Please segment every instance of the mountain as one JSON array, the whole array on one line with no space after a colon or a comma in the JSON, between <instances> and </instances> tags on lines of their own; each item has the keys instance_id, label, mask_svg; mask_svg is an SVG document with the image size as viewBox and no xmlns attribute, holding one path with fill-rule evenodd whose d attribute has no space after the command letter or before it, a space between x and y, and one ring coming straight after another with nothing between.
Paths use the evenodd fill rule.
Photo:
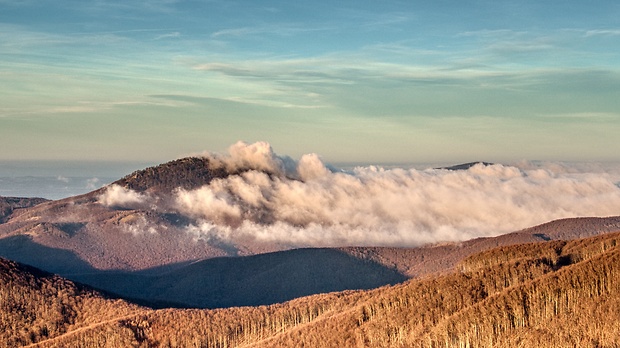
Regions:
<instances>
[{"instance_id":1,"label":"mountain","mask_svg":"<svg viewBox=\"0 0 620 348\"><path fill-rule=\"evenodd\" d=\"M391 347L434 347L443 346L510 347L518 346L559 347L578 346L615 347L620 337L620 231L582 239L546 241L499 247L466 257L452 272L432 275L377 289L320 294L268 306L205 310L173 309L151 310L108 297L66 280L10 261L0 260L0 292L5 300L0 310L4 346L16 346L37 342L33 347L137 346L187 347L196 346L219 347L291 347L295 346L328 347L340 346Z\"/></svg>"},{"instance_id":2,"label":"mountain","mask_svg":"<svg viewBox=\"0 0 620 348\"><path fill-rule=\"evenodd\" d=\"M249 172L253 166L244 164L231 165L217 159L193 157L173 161L132 173L109 186L84 195L53 201L30 199L3 198L0 202L5 208L4 219L0 226L0 256L34 266L153 306L218 307L271 304L315 293L359 289L369 289L435 273L451 271L462 260L470 255L498 246L547 240L579 238L620 229L620 217L566 219L491 238L478 238L458 243L446 243L415 248L371 247L320 248L295 250L289 245L237 236L230 239L196 233L201 223L194 215L175 210L174 194L180 190L198 189L217 180ZM261 169L275 185L283 180L286 172L276 172L277 163Z\"/></svg>"},{"instance_id":3,"label":"mountain","mask_svg":"<svg viewBox=\"0 0 620 348\"><path fill-rule=\"evenodd\" d=\"M271 304L313 294L356 289L370 289L432 274L449 272L455 269L461 261L471 255L497 247L524 243L576 238L580 235L588 236L620 229L620 217L604 218L584 218L559 220L524 230L492 238L479 238L460 243L450 243L414 248L359 247L298 249L245 256L210 258L196 261L167 264L158 267L134 271L97 270L90 268L72 254L64 250L65 254L28 243L19 248L12 249L13 253L5 252L18 259L24 259L24 255L38 255L37 261L47 269L69 269L65 275L71 279L156 307L189 307L208 308ZM18 240L12 239L13 247L20 244ZM74 272L81 267L83 272Z\"/></svg>"},{"instance_id":4,"label":"mountain","mask_svg":"<svg viewBox=\"0 0 620 348\"><path fill-rule=\"evenodd\" d=\"M123 270L136 270L211 257L230 255L228 250L202 241L196 241L182 229L187 225L182 217L143 210L129 210L106 207L97 202L97 194L92 194L44 203L29 209L24 209L13 213L5 223L0 225L0 255L60 274L70 274L112 269Z\"/></svg>"},{"instance_id":5,"label":"mountain","mask_svg":"<svg viewBox=\"0 0 620 348\"><path fill-rule=\"evenodd\" d=\"M4 223L0 224L0 255L62 274L82 273L97 270L137 270L213 257L243 254L244 251L233 250L227 246L195 240L186 230L193 220L172 212L101 205L100 200L107 187L87 194L55 201L47 201L35 206L5 213ZM197 187L208 184L214 178L228 175L221 167L213 168L207 158L185 158L132 173L114 183L122 187L150 193L163 200L175 189Z\"/></svg>"},{"instance_id":6,"label":"mountain","mask_svg":"<svg viewBox=\"0 0 620 348\"><path fill-rule=\"evenodd\" d=\"M33 206L26 208L26 204L21 204L22 209L14 209L18 203L0 199L0 207L5 206L0 226L0 256L44 268L49 271L65 275L104 270L135 271L215 257L249 255L287 249L291 247L237 238L235 245L212 236L207 239L194 233L200 224L195 218L169 208L172 193L177 190L197 188L209 184L212 180L244 172L246 168L228 168L212 159L194 157L176 160L135 172L104 188L82 195L55 201L32 200ZM132 207L117 204L132 199L137 195L146 202L138 202ZM105 196L112 202L104 201Z\"/></svg>"}]
</instances>

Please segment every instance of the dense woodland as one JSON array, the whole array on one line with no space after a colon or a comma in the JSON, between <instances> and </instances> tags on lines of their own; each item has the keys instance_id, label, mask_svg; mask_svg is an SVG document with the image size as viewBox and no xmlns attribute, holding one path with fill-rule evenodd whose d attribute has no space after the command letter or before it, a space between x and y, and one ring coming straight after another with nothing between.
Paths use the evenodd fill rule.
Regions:
<instances>
[{"instance_id":1,"label":"dense woodland","mask_svg":"<svg viewBox=\"0 0 620 348\"><path fill-rule=\"evenodd\" d=\"M167 163L137 171L113 183L139 192L148 191L154 191L171 192L179 187L187 190L197 188L207 184L215 178L222 178L230 175L223 166L215 167L208 158L200 157L189 157L167 162Z\"/></svg>"},{"instance_id":2,"label":"dense woodland","mask_svg":"<svg viewBox=\"0 0 620 348\"><path fill-rule=\"evenodd\" d=\"M151 310L107 297L58 277L8 261L1 262L0 315L0 340L6 348L34 343L39 347L325 347L565 347L617 347L620 340L620 237L619 232L579 240L532 243L498 248L470 256L452 273L414 279L401 284L365 291L353 291L316 295L270 306L229 308L216 310L178 309Z\"/></svg>"},{"instance_id":3,"label":"dense woodland","mask_svg":"<svg viewBox=\"0 0 620 348\"><path fill-rule=\"evenodd\" d=\"M53 337L59 336L68 332L107 320L121 317L139 311L140 307L121 300L109 298L102 294L55 275L27 266L4 259L0 259L0 347L14 347L26 345Z\"/></svg>"}]
</instances>

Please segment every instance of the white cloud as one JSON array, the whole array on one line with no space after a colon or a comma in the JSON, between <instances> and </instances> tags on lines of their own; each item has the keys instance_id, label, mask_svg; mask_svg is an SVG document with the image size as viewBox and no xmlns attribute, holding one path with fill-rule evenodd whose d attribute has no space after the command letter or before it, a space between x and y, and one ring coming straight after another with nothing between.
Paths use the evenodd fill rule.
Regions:
<instances>
[{"instance_id":1,"label":"white cloud","mask_svg":"<svg viewBox=\"0 0 620 348\"><path fill-rule=\"evenodd\" d=\"M230 148L228 155L209 154L213 162L227 169L230 175L195 190L176 190L171 204L158 206L155 198L114 185L109 187L100 197L99 202L107 206L174 211L192 218L197 222L187 229L195 239L216 240L229 243L251 239L293 247L363 245L413 246L440 241L459 241L482 236L494 236L561 218L584 216L608 216L620 214L620 168L589 164L577 166L558 163L523 162L514 166L478 164L467 170L453 171L441 169L413 169L369 167L358 167L349 172L330 169L315 154L305 155L298 161L276 154L267 142L249 144L239 142Z\"/></svg>"},{"instance_id":2,"label":"white cloud","mask_svg":"<svg viewBox=\"0 0 620 348\"><path fill-rule=\"evenodd\" d=\"M280 156L275 154L270 144L266 142L258 142L250 144L240 141L229 148L229 155L225 156L221 156L213 153L207 153L206 155L212 158L217 163L225 166L228 171L232 173L242 170L250 169L286 176L296 177L296 164L294 160L287 156Z\"/></svg>"},{"instance_id":3,"label":"white cloud","mask_svg":"<svg viewBox=\"0 0 620 348\"><path fill-rule=\"evenodd\" d=\"M181 36L180 32L169 32L171 33L162 34L157 36L155 39L156 40L166 39L177 38L181 37Z\"/></svg>"},{"instance_id":4,"label":"white cloud","mask_svg":"<svg viewBox=\"0 0 620 348\"><path fill-rule=\"evenodd\" d=\"M98 202L103 205L110 207L118 207L136 209L146 207L151 198L145 194L140 193L114 184L115 185L108 186L104 192L99 197Z\"/></svg>"},{"instance_id":5,"label":"white cloud","mask_svg":"<svg viewBox=\"0 0 620 348\"><path fill-rule=\"evenodd\" d=\"M231 156L226 158L230 170L255 169L215 180L209 185L196 190L178 192L176 207L178 211L205 222L205 235L217 235L218 239L247 237L294 246L377 245L412 246L431 242L464 240L480 236L493 236L560 218L582 216L606 216L620 214L620 171L584 171L587 167L576 169L566 165L523 163L519 166L477 165L465 171L399 169L386 169L375 167L360 167L349 173L329 171L316 155L306 155L293 166L284 166L266 143L247 144L239 143L231 147ZM199 225L193 227L194 235L202 230Z\"/></svg>"},{"instance_id":6,"label":"white cloud","mask_svg":"<svg viewBox=\"0 0 620 348\"><path fill-rule=\"evenodd\" d=\"M620 29L599 29L597 30L589 30L585 32L585 36L587 37L596 36L616 36L620 35Z\"/></svg>"}]
</instances>

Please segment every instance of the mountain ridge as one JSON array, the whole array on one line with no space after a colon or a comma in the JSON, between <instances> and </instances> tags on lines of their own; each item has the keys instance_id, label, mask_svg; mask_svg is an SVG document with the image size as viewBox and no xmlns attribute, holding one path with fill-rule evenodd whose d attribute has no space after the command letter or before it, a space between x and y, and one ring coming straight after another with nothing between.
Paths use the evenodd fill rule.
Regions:
<instances>
[{"instance_id":1,"label":"mountain ridge","mask_svg":"<svg viewBox=\"0 0 620 348\"><path fill-rule=\"evenodd\" d=\"M269 157L268 165L254 166L243 161L227 164L224 160L204 157L191 157L172 161L132 173L107 187L82 195L55 201L30 202L31 206L13 210L0 225L0 256L28 264L117 293L132 297L147 303L174 303L179 306L194 307L221 307L266 304L307 295L296 283L301 282L299 274L312 270L314 275L303 280L315 284L314 292L337 291L348 289L365 289L432 274L449 272L468 256L494 247L529 242L580 238L620 229L620 217L562 219L494 237L476 238L461 242L444 243L412 248L354 246L333 248L298 249L286 244L259 240L235 235L234 228L227 232L232 239L216 234L202 234L199 219L168 208L171 193L181 190L191 190L232 175L265 176L270 185L278 185L286 178L276 175L275 168L286 169L285 158ZM247 274L236 284L247 283L247 288L270 289L273 298L260 298L259 292L246 291L231 281L208 281L214 274ZM157 290L191 281L201 282L204 298L184 291L170 291L169 299L159 296ZM359 276L334 280L339 271L326 272L331 266L321 262L330 260L344 264L348 272ZM269 276L255 277L247 271L253 267L253 259L270 266ZM116 199L131 202L126 205L101 202L105 193L117 195ZM303 170L322 168L312 156L303 163L312 164ZM225 265L216 259L222 257L239 257ZM323 256L330 257L314 264L308 261ZM132 282L140 285L130 289ZM283 270L277 276L274 270ZM113 187L120 190L108 192Z\"/></svg>"},{"instance_id":2,"label":"mountain ridge","mask_svg":"<svg viewBox=\"0 0 620 348\"><path fill-rule=\"evenodd\" d=\"M60 330L40 329L30 324L31 330L24 332L14 329L31 319L0 307L4 325L16 323L3 331L5 346L12 342L21 345L33 343L32 347L135 346L189 347L197 344L210 347L257 346L283 347L300 346L434 347L441 346L511 347L518 345L546 347L569 346L589 346L612 347L617 344L620 334L620 232L611 232L587 238L519 244L497 248L473 255L462 262L459 268L445 274L437 274L371 290L338 292L314 295L268 306L235 308L212 310L176 309L153 310L128 304L120 300L103 297L87 289L81 290L93 294L80 300L70 293L63 302L75 310L72 320L66 321L67 310L59 318ZM48 312L65 289L75 288L71 282L30 268L22 268L14 262L0 259L0 278L18 279L17 283L0 282L0 292L5 293L9 288L37 299L35 309ZM41 287L36 284L56 279L51 286ZM47 296L37 295L46 288Z\"/></svg>"}]
</instances>

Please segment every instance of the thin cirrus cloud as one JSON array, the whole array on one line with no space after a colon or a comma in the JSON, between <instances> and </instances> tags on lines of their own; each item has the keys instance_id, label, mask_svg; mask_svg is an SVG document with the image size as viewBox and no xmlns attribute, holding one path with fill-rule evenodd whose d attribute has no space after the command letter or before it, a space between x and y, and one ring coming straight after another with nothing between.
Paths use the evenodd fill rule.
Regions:
<instances>
[{"instance_id":1,"label":"thin cirrus cloud","mask_svg":"<svg viewBox=\"0 0 620 348\"><path fill-rule=\"evenodd\" d=\"M588 37L593 36L619 36L620 34L620 29L597 29L595 30L587 30L584 35L584 36Z\"/></svg>"},{"instance_id":2,"label":"thin cirrus cloud","mask_svg":"<svg viewBox=\"0 0 620 348\"><path fill-rule=\"evenodd\" d=\"M275 25L251 27L247 27L231 28L219 30L211 34L210 37L215 39L232 38L242 38L250 36L268 35L285 36L291 36L302 33L309 33L321 31L332 31L336 29L336 27L310 27L292 24L285 24L283 25Z\"/></svg>"},{"instance_id":3,"label":"thin cirrus cloud","mask_svg":"<svg viewBox=\"0 0 620 348\"><path fill-rule=\"evenodd\" d=\"M159 35L155 37L155 40L170 39L176 38L180 38L181 37L181 33L177 31L173 32Z\"/></svg>"},{"instance_id":4,"label":"thin cirrus cloud","mask_svg":"<svg viewBox=\"0 0 620 348\"><path fill-rule=\"evenodd\" d=\"M479 139L495 139L519 119L533 126L522 128L522 140L540 132L547 115L576 114L618 114L617 92L619 84L617 9L611 2L588 8L578 4L559 8L537 2L503 2L447 6L437 3L364 2L268 3L215 1L189 3L180 1L140 1L58 2L53 5L34 1L0 2L0 49L5 53L0 64L0 99L2 119L14 118L0 125L0 137L8 138L19 129L20 138L49 144L56 135L43 130L69 127L68 114L95 114L113 120L127 120L131 124L142 124L141 119L156 115L157 121L147 123L161 135L172 118L180 118L187 127L169 135L188 145L177 152L194 152L199 141L185 141L185 135L199 128L217 133L219 148L237 139L264 139L313 152L317 145L340 150L340 143L355 144L361 139L375 143L370 148L384 147L387 157L366 158L369 162L399 157L404 161L416 160L399 149L416 148L416 153L436 153L439 158L468 148L462 159L490 155L496 143L488 142L486 147L459 142L460 137L445 137L446 145L438 146L428 139L463 128L461 123L447 124L431 119L494 118L499 128L491 129ZM303 118L306 124L328 120L340 127L328 136L295 129L296 122L283 122L285 112L290 120ZM131 143L150 144L148 132L136 132L116 124L119 137ZM618 119L615 115L602 122L594 139L612 140ZM614 151L583 139L583 152L613 160ZM136 158L178 151L155 144L131 155ZM536 158L572 158L574 151L542 154ZM549 139L567 127L567 123L543 129ZM256 108L242 110L261 122L246 124L247 115L241 115L237 103ZM197 101L224 101L220 103L182 102L151 96L164 96ZM29 127L17 118L26 116L39 122L40 127ZM89 133L102 132L84 120L80 128ZM22 157L34 157L43 150L35 145L29 154L25 148ZM63 148L56 152L78 157L79 151ZM92 144L91 148L110 149L117 144ZM17 156L0 149L0 159ZM532 153L507 154L516 160ZM565 140L574 134L561 132ZM362 136L369 133L382 134L376 137ZM440 123L448 129L432 128Z\"/></svg>"}]
</instances>

